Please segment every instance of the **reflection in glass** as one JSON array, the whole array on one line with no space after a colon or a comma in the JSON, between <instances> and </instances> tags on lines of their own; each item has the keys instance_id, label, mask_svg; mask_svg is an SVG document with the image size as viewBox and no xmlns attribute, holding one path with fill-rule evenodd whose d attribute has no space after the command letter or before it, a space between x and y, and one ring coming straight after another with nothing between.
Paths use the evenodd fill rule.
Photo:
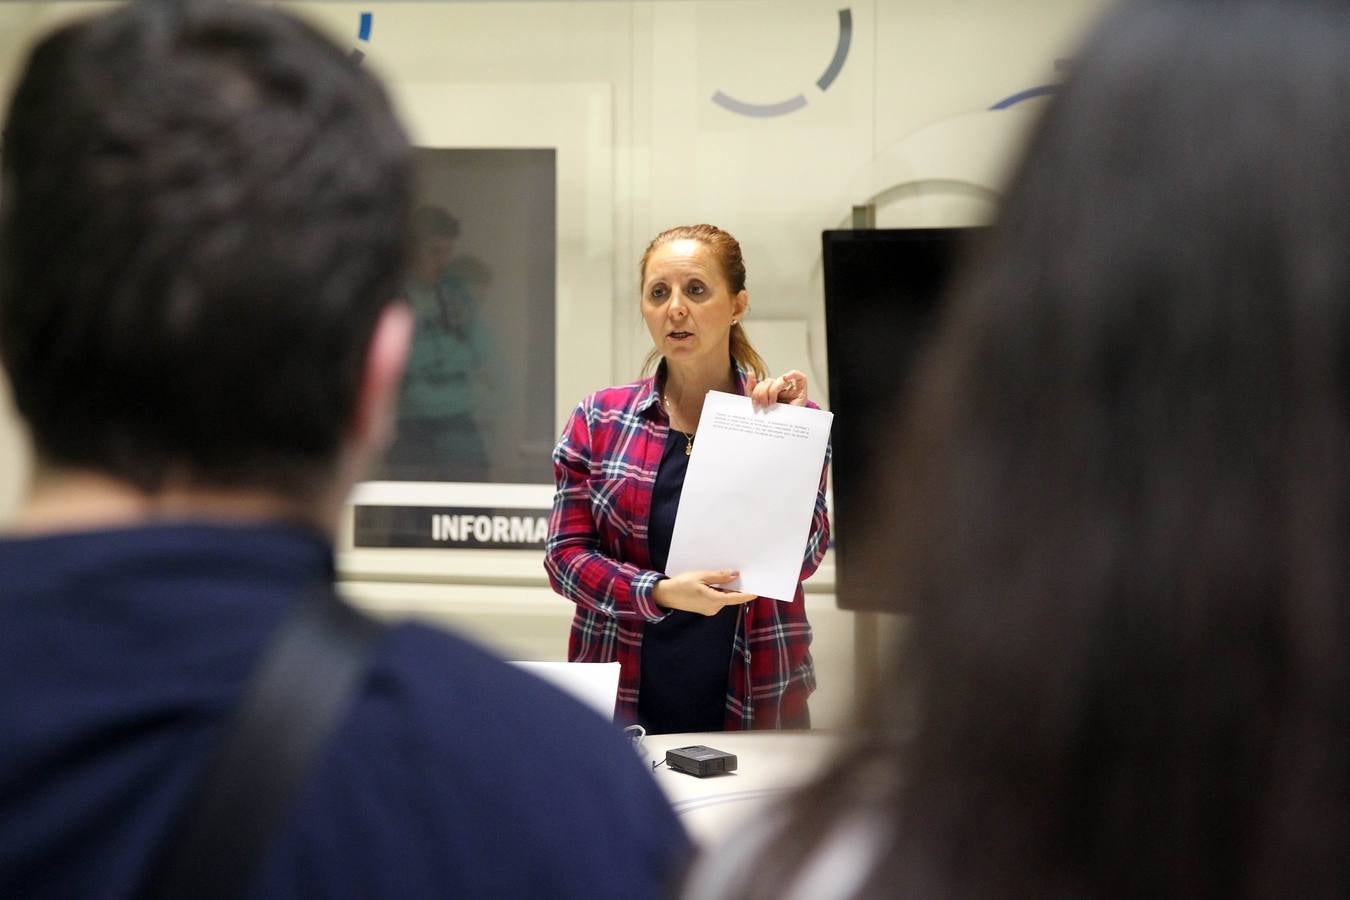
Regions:
<instances>
[{"instance_id":1,"label":"reflection in glass","mask_svg":"<svg viewBox=\"0 0 1350 900\"><path fill-rule=\"evenodd\" d=\"M404 294L414 313L416 329L402 394L397 434L379 477L383 480L542 483L551 480L550 451L553 439L555 280L555 152L550 149L419 149L420 203L413 220L414 250Z\"/></svg>"}]
</instances>

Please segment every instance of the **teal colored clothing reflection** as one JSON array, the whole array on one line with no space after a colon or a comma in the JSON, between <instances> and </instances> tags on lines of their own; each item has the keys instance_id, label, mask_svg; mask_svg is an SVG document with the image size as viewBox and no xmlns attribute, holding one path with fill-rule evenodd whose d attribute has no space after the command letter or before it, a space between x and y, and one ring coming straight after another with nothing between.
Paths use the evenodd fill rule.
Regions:
<instances>
[{"instance_id":1,"label":"teal colored clothing reflection","mask_svg":"<svg viewBox=\"0 0 1350 900\"><path fill-rule=\"evenodd\" d=\"M398 437L388 456L389 475L416 480L480 480L487 477L488 458L478 422L491 419L495 410L492 383L493 348L490 335L479 319L476 302L460 278L446 272L433 285L409 285L406 295L415 316L415 330L401 396Z\"/></svg>"}]
</instances>

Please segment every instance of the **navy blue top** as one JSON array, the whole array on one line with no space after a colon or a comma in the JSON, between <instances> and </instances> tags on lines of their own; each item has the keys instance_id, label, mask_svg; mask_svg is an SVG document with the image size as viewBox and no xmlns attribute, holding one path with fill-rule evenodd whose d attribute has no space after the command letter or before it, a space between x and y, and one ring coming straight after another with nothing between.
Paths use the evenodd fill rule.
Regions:
<instances>
[{"instance_id":1,"label":"navy blue top","mask_svg":"<svg viewBox=\"0 0 1350 900\"><path fill-rule=\"evenodd\" d=\"M721 731L725 728L726 700L731 655L740 606L727 606L713 616L672 609L661 621L647 624L643 633L637 722L652 734ZM686 435L671 427L653 489L648 528L649 549L653 570L665 571L688 460Z\"/></svg>"},{"instance_id":2,"label":"navy blue top","mask_svg":"<svg viewBox=\"0 0 1350 900\"><path fill-rule=\"evenodd\" d=\"M0 897L131 897L216 742L266 638L307 583L333 577L332 549L322 537L296 528L176 523L119 530L0 540L0 861ZM361 695L304 786L263 863L256 897L655 896L686 853L687 839L644 765L613 725L556 690L452 635L422 626L400 625L385 636Z\"/></svg>"}]
</instances>

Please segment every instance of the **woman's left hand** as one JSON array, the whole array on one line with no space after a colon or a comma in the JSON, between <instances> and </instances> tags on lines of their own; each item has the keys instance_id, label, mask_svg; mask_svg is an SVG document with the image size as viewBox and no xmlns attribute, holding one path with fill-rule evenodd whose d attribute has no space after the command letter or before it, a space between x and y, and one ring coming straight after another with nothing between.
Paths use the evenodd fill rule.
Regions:
<instances>
[{"instance_id":1,"label":"woman's left hand","mask_svg":"<svg viewBox=\"0 0 1350 900\"><path fill-rule=\"evenodd\" d=\"M755 408L767 408L776 402L799 406L804 406L808 400L807 379L804 373L798 370L793 370L783 375L759 383L753 374L747 375L747 391Z\"/></svg>"}]
</instances>

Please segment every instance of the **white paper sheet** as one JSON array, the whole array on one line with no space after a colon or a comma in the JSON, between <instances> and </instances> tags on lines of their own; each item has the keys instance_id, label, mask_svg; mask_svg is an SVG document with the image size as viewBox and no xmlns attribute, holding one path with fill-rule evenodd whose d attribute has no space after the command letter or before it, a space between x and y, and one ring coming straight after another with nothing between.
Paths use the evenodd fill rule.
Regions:
<instances>
[{"instance_id":1,"label":"white paper sheet","mask_svg":"<svg viewBox=\"0 0 1350 900\"><path fill-rule=\"evenodd\" d=\"M740 580L724 587L784 601L793 600L805 551L833 416L830 412L776 403L767 410L754 411L749 397L711 391L706 396L676 518L666 572L673 575L689 571L724 569L739 570Z\"/></svg>"},{"instance_id":2,"label":"white paper sheet","mask_svg":"<svg viewBox=\"0 0 1350 900\"><path fill-rule=\"evenodd\" d=\"M620 672L620 662L594 663L537 661L514 661L512 664L525 671L560 688L594 709L607 719L613 718Z\"/></svg>"}]
</instances>

